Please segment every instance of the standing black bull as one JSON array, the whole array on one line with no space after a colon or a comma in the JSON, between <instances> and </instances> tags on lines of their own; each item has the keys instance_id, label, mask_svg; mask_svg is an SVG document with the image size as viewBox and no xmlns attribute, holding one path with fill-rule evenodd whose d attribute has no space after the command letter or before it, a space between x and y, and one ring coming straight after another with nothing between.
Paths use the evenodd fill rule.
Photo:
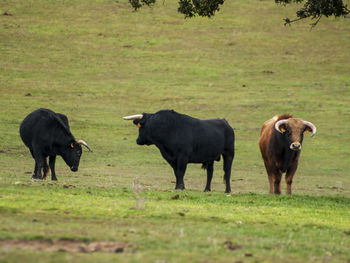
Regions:
<instances>
[{"instance_id":1,"label":"standing black bull","mask_svg":"<svg viewBox=\"0 0 350 263\"><path fill-rule=\"evenodd\" d=\"M231 168L234 157L234 143L235 139L233 130L226 120L220 119L201 120L182 114L180 114L172 110L162 110L152 114L146 113L124 117L125 120L133 120L133 123L139 127L139 136L136 141L138 145L150 145L155 144L160 151L164 159L170 164L174 171L176 179L176 185L175 189L185 189L183 179L186 169L188 163L202 163L204 169L207 169L207 183L204 191L211 191L211 182L213 174L213 167L214 161L219 161L221 154L223 157L224 179L226 183L226 194L231 192L230 182Z\"/></svg>"},{"instance_id":2,"label":"standing black bull","mask_svg":"<svg viewBox=\"0 0 350 263\"><path fill-rule=\"evenodd\" d=\"M29 114L22 122L20 126L20 135L24 143L29 149L35 161L35 166L32 178L37 179L42 179L46 178L50 166L52 180L57 180L55 173L55 165L56 155L60 155L73 172L77 172L82 151L81 145L86 146L91 151L87 144L82 140L76 141L70 131L67 117L62 114L54 112L50 110L41 108ZM47 162L47 157L49 157L49 168ZM43 168L43 177L40 173Z\"/></svg>"}]
</instances>

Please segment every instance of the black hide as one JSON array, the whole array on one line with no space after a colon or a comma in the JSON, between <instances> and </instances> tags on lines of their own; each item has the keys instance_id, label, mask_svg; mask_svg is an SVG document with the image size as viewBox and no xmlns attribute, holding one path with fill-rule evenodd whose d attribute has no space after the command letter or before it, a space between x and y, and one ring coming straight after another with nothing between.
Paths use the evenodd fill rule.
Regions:
<instances>
[{"instance_id":1,"label":"black hide","mask_svg":"<svg viewBox=\"0 0 350 263\"><path fill-rule=\"evenodd\" d=\"M73 172L78 170L79 163L82 152L82 148L75 140L69 129L68 119L65 115L51 111L51 110L41 108L29 114L22 122L20 126L20 135L24 143L29 149L35 161L35 166L33 176L36 179L41 179L45 178L49 170L46 158L49 157L49 165L51 169L51 176L52 180L57 180L55 173L55 164L56 156L60 155ZM43 177L41 174L41 169L43 169Z\"/></svg>"},{"instance_id":2,"label":"black hide","mask_svg":"<svg viewBox=\"0 0 350 263\"><path fill-rule=\"evenodd\" d=\"M183 179L186 169L188 163L203 163L203 168L207 169L207 183L205 191L210 191L211 180L213 173L213 165L214 161L219 161L221 154L223 158L226 186L225 193L231 192L230 181L231 168L234 156L234 148L235 136L233 130L226 120L220 119L201 120L182 114L180 114L172 110L161 110L154 114L150 114L144 113L142 119L134 120L134 124L139 126L139 136L136 141L138 145L155 145L160 151L164 159L170 164L174 171L176 178L176 189L185 189Z\"/></svg>"}]
</instances>

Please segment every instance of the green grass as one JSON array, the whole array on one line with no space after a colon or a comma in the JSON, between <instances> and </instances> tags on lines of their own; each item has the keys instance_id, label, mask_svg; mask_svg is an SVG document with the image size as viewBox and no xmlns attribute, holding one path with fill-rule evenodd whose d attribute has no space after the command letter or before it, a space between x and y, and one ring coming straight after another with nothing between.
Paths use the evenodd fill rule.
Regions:
<instances>
[{"instance_id":1,"label":"green grass","mask_svg":"<svg viewBox=\"0 0 350 263\"><path fill-rule=\"evenodd\" d=\"M217 15L210 19L200 18L185 20L176 12L177 1L169 0L133 13L128 1L96 0L78 1L0 0L0 239L40 239L119 240L133 243L134 247L121 254L96 253L87 254L24 250L0 250L0 262L94 262L98 261L153 262L348 262L350 242L350 58L350 19L324 19L310 32L310 21L302 21L289 27L283 27L283 18L292 16L297 6L285 8L275 5L273 1L227 1ZM137 129L130 123L122 120L122 116L167 108L201 118L225 117L236 130L236 154L232 171L232 195L224 194L222 162L215 164L212 193L203 193L206 172L198 165L190 164L185 177L186 190L182 192L173 191L175 179L171 169L154 146L136 146ZM69 116L71 129L76 138L86 140L94 152L83 154L78 173L72 173L59 157L56 167L58 183L29 181L34 163L27 148L21 142L18 131L20 123L27 114L40 107L46 107ZM305 137L300 163L293 184L293 196L286 196L283 182L283 196L268 196L268 181L257 145L260 127L264 121L279 113L289 113L314 123L319 131L313 139ZM226 240L241 245L241 249L230 251L225 244ZM1 15L6 11L14 16ZM139 188L133 187L135 179ZM179 199L172 199L178 193Z\"/></svg>"},{"instance_id":2,"label":"green grass","mask_svg":"<svg viewBox=\"0 0 350 263\"><path fill-rule=\"evenodd\" d=\"M148 261L165 260L170 262L187 261L201 262L206 260L224 262L231 262L232 258L246 260L250 262L272 261L295 262L301 259L321 261L328 257L343 263L350 255L348 248L350 244L349 233L349 210L350 200L344 197L308 196L273 196L257 194L225 195L218 193L205 194L200 192L188 191L179 193L179 199L172 199L174 192L149 191L143 190L137 199L133 190L108 187L102 188L93 187L65 188L62 183L53 184L44 182L20 184L9 186L2 192L1 206L2 226L0 233L3 238L40 239L77 239L85 241L102 240L119 240L131 242L136 245L136 253L129 252L122 256L123 261L136 260L141 256ZM242 249L231 251L226 248L226 240L241 245ZM121 258L117 255L109 255L109 260ZM252 259L244 259L247 253L253 254ZM94 262L94 256L83 258ZM179 256L177 250L182 250Z\"/></svg>"}]
</instances>

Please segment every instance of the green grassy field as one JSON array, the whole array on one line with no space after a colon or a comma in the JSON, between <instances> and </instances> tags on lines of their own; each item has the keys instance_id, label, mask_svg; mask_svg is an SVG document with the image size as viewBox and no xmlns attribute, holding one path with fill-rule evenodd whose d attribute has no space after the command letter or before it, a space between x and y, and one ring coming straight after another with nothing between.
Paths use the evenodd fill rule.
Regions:
<instances>
[{"instance_id":1,"label":"green grassy field","mask_svg":"<svg viewBox=\"0 0 350 263\"><path fill-rule=\"evenodd\" d=\"M169 0L133 13L128 1L101 0L71 1L35 0L0 0L0 258L0 262L281 262L350 262L350 19L324 19L310 32L310 21L302 21L289 27L283 26L283 18L293 16L297 6L281 7L270 1L237 0L227 1L214 17L185 20L177 11L177 1ZM186 191L174 191L174 178L171 167L163 159L156 147L136 146L137 128L129 122L122 120L122 116L146 112L154 112L160 109L171 109L202 119L219 117L227 119L236 132L236 155L232 170L232 195L224 194L222 162L216 163L211 193L203 193L206 176L200 165L189 164L185 178ZM30 180L34 162L19 136L19 125L26 115L41 106L67 115L75 138L87 141L94 153L83 152L78 173L72 173L59 157L56 166L58 182ZM285 182L281 196L268 195L268 181L258 147L259 130L263 122L279 113L289 113L314 123L319 131L314 138L305 137L299 166L293 185L293 196L285 196ZM132 244L120 253L79 253L35 248L35 242L52 240L77 241L118 241ZM1 245L14 240L29 243L26 249Z\"/></svg>"}]
</instances>

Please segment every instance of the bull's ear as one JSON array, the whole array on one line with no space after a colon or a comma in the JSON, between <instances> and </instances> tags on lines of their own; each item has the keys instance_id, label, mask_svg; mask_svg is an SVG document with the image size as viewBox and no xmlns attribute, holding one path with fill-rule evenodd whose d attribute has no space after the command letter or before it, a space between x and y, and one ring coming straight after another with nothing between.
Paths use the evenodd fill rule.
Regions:
<instances>
[{"instance_id":1,"label":"bull's ear","mask_svg":"<svg viewBox=\"0 0 350 263\"><path fill-rule=\"evenodd\" d=\"M139 128L143 125L144 121L141 119L136 119L138 120L133 120L133 122L136 126L137 124L138 129Z\"/></svg>"},{"instance_id":2,"label":"bull's ear","mask_svg":"<svg viewBox=\"0 0 350 263\"><path fill-rule=\"evenodd\" d=\"M304 133L308 133L313 131L312 130L310 127L306 126L304 132Z\"/></svg>"},{"instance_id":3,"label":"bull's ear","mask_svg":"<svg viewBox=\"0 0 350 263\"><path fill-rule=\"evenodd\" d=\"M283 133L285 133L287 129L285 125L286 124L283 124L279 126L279 130Z\"/></svg>"}]
</instances>

